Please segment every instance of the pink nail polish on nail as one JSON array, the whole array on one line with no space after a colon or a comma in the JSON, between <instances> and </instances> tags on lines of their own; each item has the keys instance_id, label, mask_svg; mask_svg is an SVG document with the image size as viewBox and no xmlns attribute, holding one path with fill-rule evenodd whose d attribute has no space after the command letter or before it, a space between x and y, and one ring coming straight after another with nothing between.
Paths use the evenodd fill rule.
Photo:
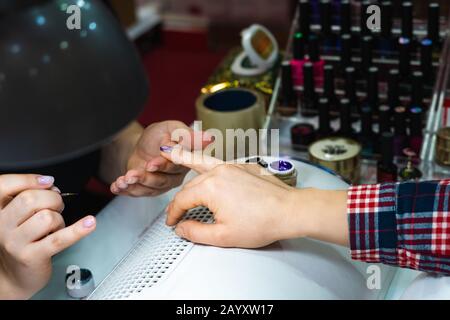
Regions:
<instances>
[{"instance_id":1,"label":"pink nail polish on nail","mask_svg":"<svg viewBox=\"0 0 450 320\"><path fill-rule=\"evenodd\" d=\"M52 185L54 182L55 181L54 177L50 176L41 176L37 178L38 183L41 185Z\"/></svg>"},{"instance_id":2,"label":"pink nail polish on nail","mask_svg":"<svg viewBox=\"0 0 450 320\"><path fill-rule=\"evenodd\" d=\"M90 227L94 226L95 222L95 218L91 217L87 218L83 221L83 227L88 228L92 228Z\"/></svg>"}]
</instances>

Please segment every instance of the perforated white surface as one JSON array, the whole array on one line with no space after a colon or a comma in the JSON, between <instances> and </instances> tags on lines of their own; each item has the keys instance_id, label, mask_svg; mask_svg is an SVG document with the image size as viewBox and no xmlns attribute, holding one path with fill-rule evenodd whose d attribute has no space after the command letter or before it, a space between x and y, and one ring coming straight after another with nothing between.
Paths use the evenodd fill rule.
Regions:
<instances>
[{"instance_id":1,"label":"perforated white surface","mask_svg":"<svg viewBox=\"0 0 450 320\"><path fill-rule=\"evenodd\" d=\"M166 214L161 214L156 220L144 233L140 240L130 252L116 267L111 273L97 288L88 299L126 299L135 294L139 293L143 290L154 286L163 281L175 269L177 265L189 251L192 248L193 244L178 237L174 232L172 228L166 226L165 221ZM184 218L186 220L196 220L205 223L212 223L213 219L211 214L207 208L199 207L189 211Z\"/></svg>"}]
</instances>

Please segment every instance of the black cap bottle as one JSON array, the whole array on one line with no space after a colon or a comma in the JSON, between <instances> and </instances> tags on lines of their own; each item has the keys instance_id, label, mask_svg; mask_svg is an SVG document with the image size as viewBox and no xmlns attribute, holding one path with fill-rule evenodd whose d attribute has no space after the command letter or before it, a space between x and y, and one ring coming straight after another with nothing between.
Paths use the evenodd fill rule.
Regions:
<instances>
[{"instance_id":1,"label":"black cap bottle","mask_svg":"<svg viewBox=\"0 0 450 320\"><path fill-rule=\"evenodd\" d=\"M292 72L291 65L289 61L283 61L281 67L281 91L278 110L280 114L286 116L290 116L297 113L297 96L294 90L292 78Z\"/></svg>"},{"instance_id":2,"label":"black cap bottle","mask_svg":"<svg viewBox=\"0 0 450 320\"><path fill-rule=\"evenodd\" d=\"M412 107L409 112L409 129L410 133L409 140L409 145L416 154L420 154L423 142L423 109L419 107Z\"/></svg>"},{"instance_id":3,"label":"black cap bottle","mask_svg":"<svg viewBox=\"0 0 450 320\"><path fill-rule=\"evenodd\" d=\"M299 30L305 37L308 37L310 33L311 15L312 14L311 9L311 5L309 0L299 0L299 18L298 22Z\"/></svg>"},{"instance_id":4,"label":"black cap bottle","mask_svg":"<svg viewBox=\"0 0 450 320\"><path fill-rule=\"evenodd\" d=\"M384 132L380 138L380 143L381 157L378 163L377 168L377 179L378 183L397 182L397 177L398 171L397 167L394 163L394 155L393 151L394 139L394 135L389 132Z\"/></svg>"},{"instance_id":5,"label":"black cap bottle","mask_svg":"<svg viewBox=\"0 0 450 320\"><path fill-rule=\"evenodd\" d=\"M361 70L360 70L362 74L365 74L370 67L371 67L373 62L373 58L374 40L372 36L368 35L365 35L361 40Z\"/></svg>"},{"instance_id":6,"label":"black cap bottle","mask_svg":"<svg viewBox=\"0 0 450 320\"><path fill-rule=\"evenodd\" d=\"M378 120L379 118L379 133L380 135L385 132L389 132L393 131L391 129L392 125L391 120L392 113L391 108L387 105L381 105L379 109L379 115Z\"/></svg>"},{"instance_id":7,"label":"black cap bottle","mask_svg":"<svg viewBox=\"0 0 450 320\"><path fill-rule=\"evenodd\" d=\"M345 69L345 85L344 83L345 90L345 94L348 99L350 99L350 103L353 105L358 105L357 93L356 82L356 69L353 67L348 67L346 68ZM359 110L355 110L353 111L358 111L359 113Z\"/></svg>"},{"instance_id":8,"label":"black cap bottle","mask_svg":"<svg viewBox=\"0 0 450 320\"><path fill-rule=\"evenodd\" d=\"M423 73L420 71L414 71L412 75L412 82L411 103L411 107L417 106L422 107L423 105L424 94L423 92L424 80Z\"/></svg>"},{"instance_id":9,"label":"black cap bottle","mask_svg":"<svg viewBox=\"0 0 450 320\"><path fill-rule=\"evenodd\" d=\"M375 147L375 135L373 131L373 127L372 110L369 106L363 106L361 109L360 119L361 117L361 131L359 134L359 139L362 146L362 155L365 157L371 157L374 155Z\"/></svg>"},{"instance_id":10,"label":"black cap bottle","mask_svg":"<svg viewBox=\"0 0 450 320\"><path fill-rule=\"evenodd\" d=\"M328 99L328 98L323 97L319 99L319 125L318 134L319 138L321 138L329 136L333 134L333 131L330 125L330 103Z\"/></svg>"},{"instance_id":11,"label":"black cap bottle","mask_svg":"<svg viewBox=\"0 0 450 320\"><path fill-rule=\"evenodd\" d=\"M317 96L315 91L314 72L314 65L310 62L306 62L303 66L304 83L302 104L301 107L301 114L306 117L310 117L317 114Z\"/></svg>"},{"instance_id":12,"label":"black cap bottle","mask_svg":"<svg viewBox=\"0 0 450 320\"><path fill-rule=\"evenodd\" d=\"M413 6L412 2L406 1L408 2L403 2L401 6L402 7L401 12L402 29L401 32L402 37L405 37L411 39L413 38Z\"/></svg>"},{"instance_id":13,"label":"black cap bottle","mask_svg":"<svg viewBox=\"0 0 450 320\"><path fill-rule=\"evenodd\" d=\"M400 74L398 70L396 69L392 69L389 71L388 78L388 103L389 107L393 110L396 107L400 105L399 92L399 88Z\"/></svg>"},{"instance_id":14,"label":"black cap bottle","mask_svg":"<svg viewBox=\"0 0 450 320\"><path fill-rule=\"evenodd\" d=\"M421 41L420 46L420 69L422 72L424 76L424 80L428 82L432 81L433 69L432 59L433 51L433 41L430 39L426 38Z\"/></svg>"},{"instance_id":15,"label":"black cap bottle","mask_svg":"<svg viewBox=\"0 0 450 320\"><path fill-rule=\"evenodd\" d=\"M430 3L428 6L428 30L427 37L437 44L438 43L440 42L440 7L439 3Z\"/></svg>"},{"instance_id":16,"label":"black cap bottle","mask_svg":"<svg viewBox=\"0 0 450 320\"><path fill-rule=\"evenodd\" d=\"M351 34L352 30L351 29L352 25L352 21L351 4L349 0L343 0L341 1L340 10L340 16L341 26L340 24L341 29L340 30L341 34Z\"/></svg>"},{"instance_id":17,"label":"black cap bottle","mask_svg":"<svg viewBox=\"0 0 450 320\"><path fill-rule=\"evenodd\" d=\"M370 106L374 113L378 113L379 100L378 79L378 68L373 66L368 69L367 88L367 104Z\"/></svg>"},{"instance_id":18,"label":"black cap bottle","mask_svg":"<svg viewBox=\"0 0 450 320\"><path fill-rule=\"evenodd\" d=\"M355 137L355 133L352 127L352 118L351 114L352 110L352 106L350 101L348 98L344 98L340 100L340 128L338 134L341 136L354 139Z\"/></svg>"},{"instance_id":19,"label":"black cap bottle","mask_svg":"<svg viewBox=\"0 0 450 320\"><path fill-rule=\"evenodd\" d=\"M398 46L399 44L399 68L400 74L402 78L408 78L411 68L411 39L406 37L401 37L400 36Z\"/></svg>"},{"instance_id":20,"label":"black cap bottle","mask_svg":"<svg viewBox=\"0 0 450 320\"><path fill-rule=\"evenodd\" d=\"M407 117L406 112L406 108L399 106L394 109L394 134L395 132L394 141L394 154L401 157L404 156L403 150L408 146L407 127L407 123L406 121Z\"/></svg>"},{"instance_id":21,"label":"black cap bottle","mask_svg":"<svg viewBox=\"0 0 450 320\"><path fill-rule=\"evenodd\" d=\"M341 39L341 45L340 62L342 70L351 65L352 63L352 38L350 34L342 34Z\"/></svg>"},{"instance_id":22,"label":"black cap bottle","mask_svg":"<svg viewBox=\"0 0 450 320\"><path fill-rule=\"evenodd\" d=\"M332 5L330 0L321 0L320 3L320 12L321 26L321 30L322 36L326 38L330 36L332 32L332 9L331 5Z\"/></svg>"},{"instance_id":23,"label":"black cap bottle","mask_svg":"<svg viewBox=\"0 0 450 320\"><path fill-rule=\"evenodd\" d=\"M335 92L335 76L334 67L331 65L325 65L324 70L324 95L329 101L331 110L336 111L338 110L338 101Z\"/></svg>"},{"instance_id":24,"label":"black cap bottle","mask_svg":"<svg viewBox=\"0 0 450 320\"><path fill-rule=\"evenodd\" d=\"M393 6L391 1L383 1L381 4L381 36L386 39L391 39L392 35L393 17Z\"/></svg>"}]
</instances>

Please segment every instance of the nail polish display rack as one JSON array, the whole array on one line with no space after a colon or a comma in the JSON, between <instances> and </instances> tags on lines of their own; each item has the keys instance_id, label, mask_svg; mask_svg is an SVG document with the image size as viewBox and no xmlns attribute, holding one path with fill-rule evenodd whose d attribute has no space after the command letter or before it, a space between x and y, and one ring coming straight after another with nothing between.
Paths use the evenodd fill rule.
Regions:
<instances>
[{"instance_id":1,"label":"nail polish display rack","mask_svg":"<svg viewBox=\"0 0 450 320\"><path fill-rule=\"evenodd\" d=\"M440 125L444 107L445 99L450 97L449 75L450 71L450 62L449 14L445 18L441 18L440 34L441 38L440 52L435 52L433 59L433 79L424 88L424 102L426 109L423 126L423 142L418 167L423 173L423 179L450 177L450 169L436 165L434 161L434 154L435 134ZM301 99L298 100L297 113L291 116L284 116L278 112L281 90L281 74L276 81L264 128L269 129L279 129L279 138L280 142L279 151L280 155L298 159L309 160L307 147L303 148L292 148L290 128L298 123L309 123L317 129L319 122L318 116L310 117L301 116L305 107ZM387 82L386 75L390 69L398 69L399 61L398 49L390 51L374 51L373 58L373 65L379 68L379 96L380 104L387 100ZM340 49L336 47L321 45L320 50L321 57L326 63L335 66L335 93L338 99L345 98L344 81L340 64ZM361 183L376 183L377 158L380 156L376 154L362 157L361 170ZM298 8L292 23L288 42L283 60L290 61L293 55L293 39L299 28L300 9ZM427 26L426 21L414 19L413 30L414 37L418 39L426 38ZM356 82L356 94L361 103L366 99L366 80L361 73ZM406 85L400 84L400 97L401 105L408 107L411 88ZM420 63L419 49L414 49L411 60L411 72L418 70ZM336 132L339 128L339 110L330 110L331 126ZM392 36L397 38L401 36L401 19L393 18ZM360 24L361 18L354 14L352 28L352 34L358 36L361 32ZM352 52L352 65L358 66L361 60L361 51L356 45ZM406 158L396 156L395 162L399 168L403 168L407 162ZM352 12L361 12L361 1L352 1ZM320 34L321 26L316 24L311 24L310 31ZM335 24L331 27L333 34L339 35L340 27ZM358 133L361 127L359 119L353 123L353 127ZM378 130L377 115L373 114L374 132ZM295 90L301 98L303 90L303 86L295 86ZM323 93L322 87L316 87L316 94L320 97ZM271 133L268 129L268 135L264 137L270 147ZM359 114L352 114L353 117L358 118Z\"/></svg>"}]
</instances>

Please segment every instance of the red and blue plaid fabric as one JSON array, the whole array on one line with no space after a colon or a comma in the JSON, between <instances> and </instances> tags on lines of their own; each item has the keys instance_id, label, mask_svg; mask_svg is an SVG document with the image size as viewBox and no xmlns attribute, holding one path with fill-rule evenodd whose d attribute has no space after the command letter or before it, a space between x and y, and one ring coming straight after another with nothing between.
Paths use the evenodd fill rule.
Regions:
<instances>
[{"instance_id":1,"label":"red and blue plaid fabric","mask_svg":"<svg viewBox=\"0 0 450 320\"><path fill-rule=\"evenodd\" d=\"M395 183L355 186L349 188L347 202L351 253L352 259L373 263L382 263L434 273L450 275L450 179L440 181Z\"/></svg>"}]
</instances>

